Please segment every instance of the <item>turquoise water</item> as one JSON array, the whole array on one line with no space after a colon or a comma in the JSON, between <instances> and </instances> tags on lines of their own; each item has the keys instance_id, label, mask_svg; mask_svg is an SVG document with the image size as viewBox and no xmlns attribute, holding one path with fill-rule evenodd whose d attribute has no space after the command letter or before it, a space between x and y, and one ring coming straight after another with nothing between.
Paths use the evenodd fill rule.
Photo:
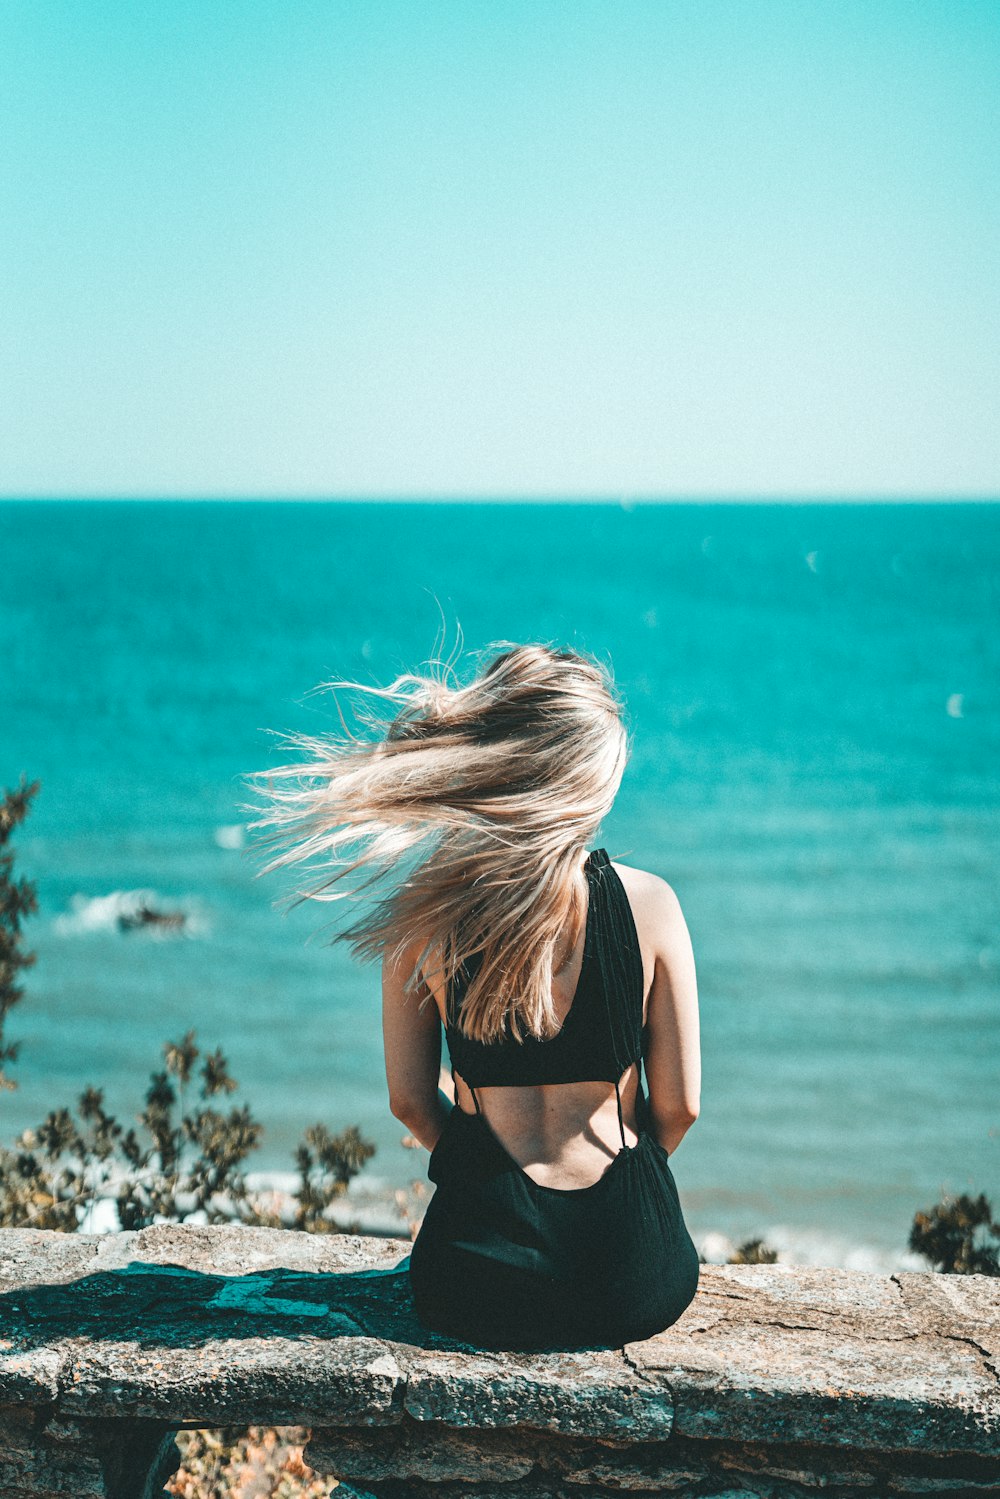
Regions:
<instances>
[{"instance_id":1,"label":"turquoise water","mask_svg":"<svg viewBox=\"0 0 1000 1499\"><path fill-rule=\"evenodd\" d=\"M900 1256L913 1213L947 1190L987 1191L1000 1209L1000 934L1000 507L989 505L493 505L26 502L0 505L0 636L3 642L0 779L39 778L43 787L19 840L19 867L38 882L41 910L29 929L39 959L8 1029L23 1045L17 1094L0 1096L0 1126L7 1138L94 1081L126 1116L136 1111L162 1042L193 1026L207 1047L222 1046L267 1134L258 1164L284 1170L306 1124L359 1122L380 1147L370 1173L390 1185L404 1184L424 1162L403 1150L386 1102L380 1051L377 975L317 938L329 909L274 910L281 881L255 879L253 858L238 847L242 773L277 761L269 729L322 728L332 722L329 704L308 689L337 673L379 680L430 655L442 614L473 649L497 639L550 639L610 658L630 712L635 751L617 805L598 839L615 857L659 872L678 892L692 935L700 982L704 1076L701 1116L673 1160L691 1233L761 1234L819 1262L874 1263ZM193 914L192 935L176 941L120 932L104 899L143 888Z\"/></svg>"}]
</instances>

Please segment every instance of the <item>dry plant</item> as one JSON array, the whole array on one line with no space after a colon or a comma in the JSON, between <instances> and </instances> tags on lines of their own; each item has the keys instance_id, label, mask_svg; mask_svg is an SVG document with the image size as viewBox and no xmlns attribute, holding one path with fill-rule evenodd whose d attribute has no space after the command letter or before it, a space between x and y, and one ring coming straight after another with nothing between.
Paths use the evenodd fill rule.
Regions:
<instances>
[{"instance_id":1,"label":"dry plant","mask_svg":"<svg viewBox=\"0 0 1000 1499\"><path fill-rule=\"evenodd\" d=\"M332 1475L319 1474L305 1464L302 1454L310 1432L304 1427L254 1427L245 1430L230 1428L179 1432L177 1441L182 1463L163 1490L174 1499L325 1499L337 1485Z\"/></svg>"}]
</instances>

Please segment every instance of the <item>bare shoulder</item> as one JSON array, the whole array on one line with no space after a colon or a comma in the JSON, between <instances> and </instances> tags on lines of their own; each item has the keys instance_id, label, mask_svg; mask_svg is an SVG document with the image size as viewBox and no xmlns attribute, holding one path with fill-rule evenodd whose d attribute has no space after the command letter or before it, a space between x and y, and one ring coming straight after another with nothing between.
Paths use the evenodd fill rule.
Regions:
<instances>
[{"instance_id":1,"label":"bare shoulder","mask_svg":"<svg viewBox=\"0 0 1000 1499\"><path fill-rule=\"evenodd\" d=\"M407 944L387 944L383 954L382 969L383 994L404 1001L415 997L421 1004L428 995L434 993L434 982L428 982L425 963L420 962L424 957L426 944L419 941L412 941Z\"/></svg>"},{"instance_id":2,"label":"bare shoulder","mask_svg":"<svg viewBox=\"0 0 1000 1499\"><path fill-rule=\"evenodd\" d=\"M690 951L690 936L677 893L665 879L648 871L611 861L620 878L630 905L640 945L644 955L644 965L648 982L654 971L663 965L669 968L686 959Z\"/></svg>"},{"instance_id":3,"label":"bare shoulder","mask_svg":"<svg viewBox=\"0 0 1000 1499\"><path fill-rule=\"evenodd\" d=\"M661 877L648 871L612 861L612 866L619 876L628 897L637 925L645 924L654 929L662 930L665 924L673 928L684 922L679 900L672 886Z\"/></svg>"},{"instance_id":4,"label":"bare shoulder","mask_svg":"<svg viewBox=\"0 0 1000 1499\"><path fill-rule=\"evenodd\" d=\"M614 863L629 901L642 954L646 999L643 1024L651 1026L652 1050L646 1060L650 1078L661 1063L655 1059L666 1036L667 1070L676 1069L677 1059L686 1055L685 1111L697 1110L693 1101L697 1096L697 1062L693 1053L697 1048L698 1016L697 974L690 934L675 890L665 879L646 871Z\"/></svg>"},{"instance_id":5,"label":"bare shoulder","mask_svg":"<svg viewBox=\"0 0 1000 1499\"><path fill-rule=\"evenodd\" d=\"M443 1023L445 1016L445 996L440 970L434 959L434 952L428 953L424 940L414 940L402 946L387 944L382 963L382 987L384 1003L431 1013L436 1011Z\"/></svg>"}]
</instances>

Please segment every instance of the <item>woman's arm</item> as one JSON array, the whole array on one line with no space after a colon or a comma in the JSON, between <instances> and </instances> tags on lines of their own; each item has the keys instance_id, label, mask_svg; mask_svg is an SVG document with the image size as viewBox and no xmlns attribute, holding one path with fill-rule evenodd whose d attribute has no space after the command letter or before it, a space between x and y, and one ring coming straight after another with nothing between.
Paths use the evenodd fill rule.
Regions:
<instances>
[{"instance_id":1,"label":"woman's arm","mask_svg":"<svg viewBox=\"0 0 1000 1499\"><path fill-rule=\"evenodd\" d=\"M422 979L414 991L404 995L404 986L414 969L420 949L412 946L397 962L386 956L382 973L382 1017L386 1074L391 1111L424 1147L433 1150L453 1104L438 1088L441 1063L441 1020L433 998Z\"/></svg>"},{"instance_id":2,"label":"woman's arm","mask_svg":"<svg viewBox=\"0 0 1000 1499\"><path fill-rule=\"evenodd\" d=\"M647 1013L647 1043L646 1064L650 1110L656 1139L671 1154L699 1114L701 1081L700 1040L696 971L690 936L677 896L667 882L651 875L642 896L644 928L653 935L655 966Z\"/></svg>"}]
</instances>

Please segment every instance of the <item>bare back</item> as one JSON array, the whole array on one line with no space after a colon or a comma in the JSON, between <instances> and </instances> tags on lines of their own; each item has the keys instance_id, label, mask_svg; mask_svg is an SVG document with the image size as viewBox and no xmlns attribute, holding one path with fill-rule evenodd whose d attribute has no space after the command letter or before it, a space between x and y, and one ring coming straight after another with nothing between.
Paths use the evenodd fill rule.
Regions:
<instances>
[{"instance_id":1,"label":"bare back","mask_svg":"<svg viewBox=\"0 0 1000 1499\"><path fill-rule=\"evenodd\" d=\"M641 954L643 1050L652 1123L666 1149L672 1151L697 1114L700 1076L696 980L689 936L676 896L664 881L644 871L615 863L612 867L625 890ZM476 1097L456 1066L454 1073L455 1102L463 1112L472 1114L476 1100L486 1125L521 1170L537 1184L562 1191L589 1187L603 1175L623 1143L614 1084L591 1081L476 1087ZM583 968L586 925L582 923L570 956L552 984L553 1003L562 1026L575 1002ZM625 1142L633 1146L637 1137L636 1108L640 1067L633 1061L618 1080ZM447 1025L447 998L442 983L426 979L425 990L434 1000L442 1027Z\"/></svg>"}]
</instances>

